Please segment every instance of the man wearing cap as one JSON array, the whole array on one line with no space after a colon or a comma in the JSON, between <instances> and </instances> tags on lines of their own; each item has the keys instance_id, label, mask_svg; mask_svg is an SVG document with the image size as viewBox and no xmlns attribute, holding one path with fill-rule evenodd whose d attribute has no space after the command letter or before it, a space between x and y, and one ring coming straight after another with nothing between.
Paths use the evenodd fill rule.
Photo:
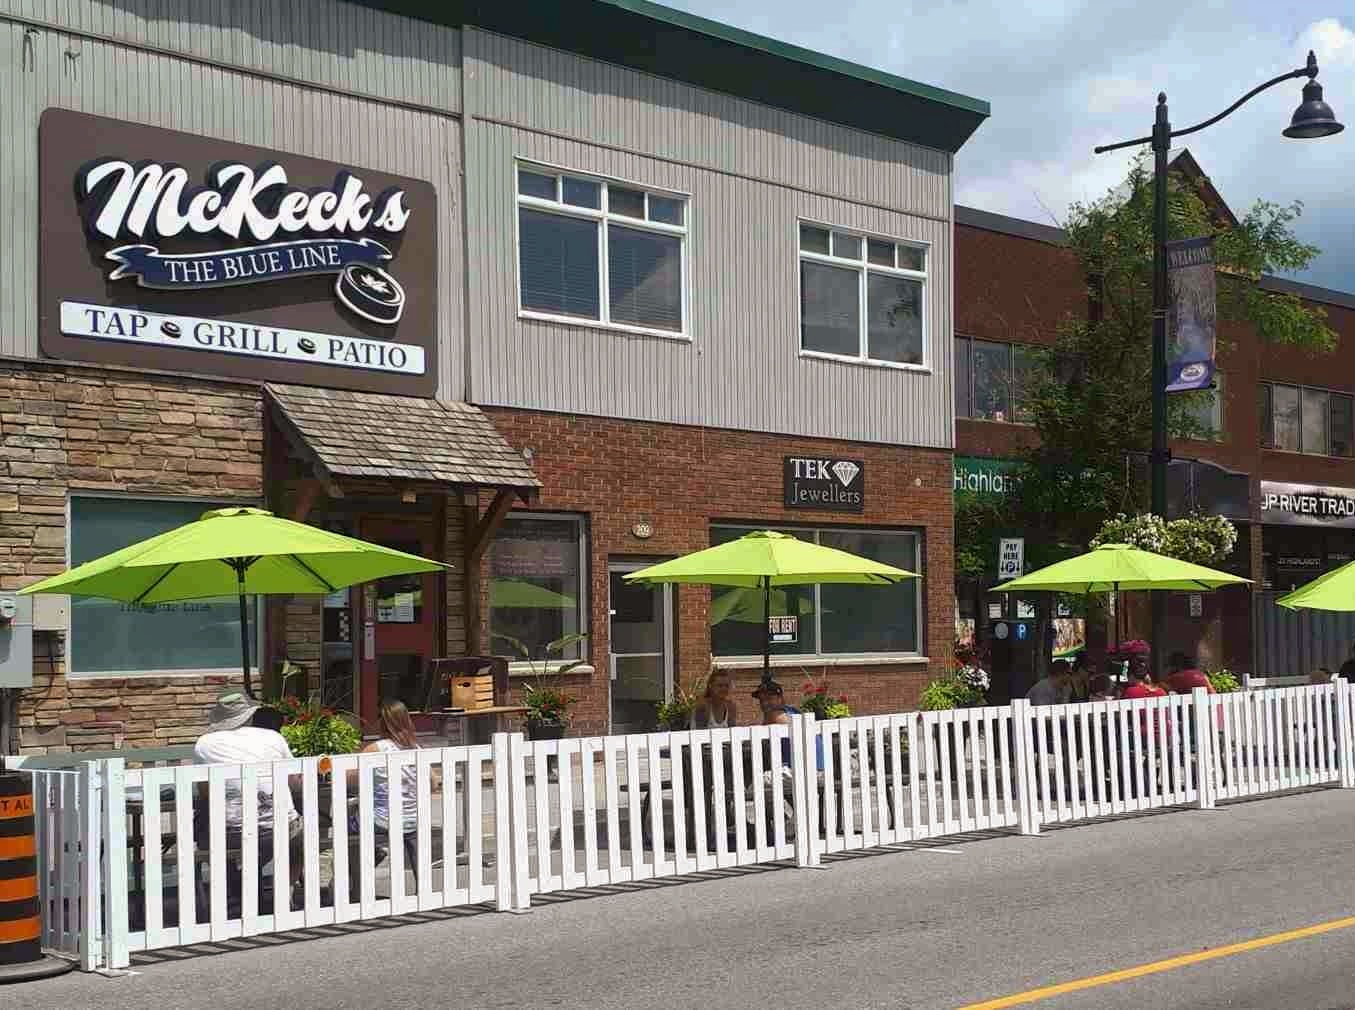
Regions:
<instances>
[{"instance_id":1,"label":"man wearing cap","mask_svg":"<svg viewBox=\"0 0 1355 1010\"><path fill-rule=\"evenodd\" d=\"M195 763L242 765L290 760L294 757L286 740L281 734L282 716L276 709L266 708L239 692L231 692L220 697L209 712L207 733L199 738L194 749ZM272 769L260 769L257 782L258 866L260 870L273 861L274 797ZM300 880L303 868L302 825L289 791L284 790L277 798L277 804L285 812L289 839L289 882L294 885ZM240 847L243 810L240 776L236 774L225 779L224 812L228 849ZM195 833L201 845L208 837L207 808L202 805Z\"/></svg>"}]
</instances>

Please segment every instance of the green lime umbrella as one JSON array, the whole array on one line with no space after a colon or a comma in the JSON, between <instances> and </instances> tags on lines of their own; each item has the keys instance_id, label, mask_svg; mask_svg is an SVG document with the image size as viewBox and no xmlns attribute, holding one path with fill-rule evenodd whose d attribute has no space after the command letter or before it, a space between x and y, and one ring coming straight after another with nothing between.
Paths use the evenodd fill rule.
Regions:
<instances>
[{"instance_id":1,"label":"green lime umbrella","mask_svg":"<svg viewBox=\"0 0 1355 1010\"><path fill-rule=\"evenodd\" d=\"M1074 593L1096 593L1126 590L1212 590L1223 586L1249 583L1248 579L1122 544L1105 544L1086 553L1054 564L996 586L993 590L1003 592L1028 591L1048 591Z\"/></svg>"},{"instance_id":2,"label":"green lime umbrella","mask_svg":"<svg viewBox=\"0 0 1355 1010\"><path fill-rule=\"evenodd\" d=\"M397 575L443 571L445 564L274 516L268 511L251 508L224 508L205 512L199 519L91 561L22 589L21 594L44 593L106 598L134 604L151 604L237 595L239 600L244 689L251 696L246 601L246 595L328 594L348 586Z\"/></svg>"},{"instance_id":3,"label":"green lime umbrella","mask_svg":"<svg viewBox=\"0 0 1355 1010\"><path fill-rule=\"evenodd\" d=\"M994 587L998 592L1045 591L1086 594L1134 590L1180 590L1189 591L1212 590L1224 586L1250 583L1247 579L1123 544L1105 544L1086 553L1051 565Z\"/></svg>"},{"instance_id":4,"label":"green lime umbrella","mask_svg":"<svg viewBox=\"0 0 1355 1010\"><path fill-rule=\"evenodd\" d=\"M1355 562L1351 562L1321 576L1278 599L1276 604L1291 609L1309 609L1331 611L1355 611Z\"/></svg>"},{"instance_id":5,"label":"green lime umbrella","mask_svg":"<svg viewBox=\"0 0 1355 1010\"><path fill-rule=\"evenodd\" d=\"M772 531L755 531L732 541L661 563L624 576L625 580L650 584L669 583L703 584L761 589L763 594L763 622L765 626L771 615L771 593L774 586L813 584L847 584L892 585L918 576L914 573L839 550L800 540L788 534ZM770 681L770 637L764 635L763 682Z\"/></svg>"}]
</instances>

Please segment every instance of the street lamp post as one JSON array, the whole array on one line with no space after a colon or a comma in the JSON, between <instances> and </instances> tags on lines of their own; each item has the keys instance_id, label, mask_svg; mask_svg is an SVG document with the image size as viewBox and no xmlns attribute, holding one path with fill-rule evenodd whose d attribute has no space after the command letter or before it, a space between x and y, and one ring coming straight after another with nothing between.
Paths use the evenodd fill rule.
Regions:
<instances>
[{"instance_id":1,"label":"street lamp post","mask_svg":"<svg viewBox=\"0 0 1355 1010\"><path fill-rule=\"evenodd\" d=\"M1166 260L1168 155L1172 139L1197 132L1222 120L1259 93L1285 81L1306 77L1302 102L1282 135L1294 139L1316 139L1341 132L1344 128L1323 99L1322 87L1317 82L1318 66L1315 54L1310 50L1305 66L1278 76L1254 88L1221 113L1190 128L1172 131L1165 92L1158 94L1155 121L1151 136L1095 147L1095 154L1150 144L1154 153L1153 278L1152 390L1152 438L1150 454L1151 512L1167 517L1167 468L1171 457L1168 446L1166 377L1167 365L1167 264ZM1160 669L1160 651L1165 613L1163 594L1152 594L1152 646L1154 669Z\"/></svg>"}]
</instances>

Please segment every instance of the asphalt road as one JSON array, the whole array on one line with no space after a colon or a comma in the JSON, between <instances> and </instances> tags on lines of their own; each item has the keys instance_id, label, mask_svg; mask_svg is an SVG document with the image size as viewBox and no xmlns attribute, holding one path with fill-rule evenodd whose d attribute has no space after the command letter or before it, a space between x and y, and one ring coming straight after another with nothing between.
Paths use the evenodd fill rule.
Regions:
<instances>
[{"instance_id":1,"label":"asphalt road","mask_svg":"<svg viewBox=\"0 0 1355 1010\"><path fill-rule=\"evenodd\" d=\"M27 1010L229 1007L233 1010L460 1007L701 1008L954 1008L1355 915L1355 792L1325 791L1230 806L1211 812L1185 811L1051 831L1036 839L1009 835L937 842L937 846L836 860L820 871L776 869L713 875L700 880L543 901L527 916L463 912L396 928L361 928L324 937L138 964L134 976L115 979L73 974L3 992ZM1355 1005L1355 926L1044 1000L1034 1005L1051 1008L1347 1010Z\"/></svg>"}]
</instances>

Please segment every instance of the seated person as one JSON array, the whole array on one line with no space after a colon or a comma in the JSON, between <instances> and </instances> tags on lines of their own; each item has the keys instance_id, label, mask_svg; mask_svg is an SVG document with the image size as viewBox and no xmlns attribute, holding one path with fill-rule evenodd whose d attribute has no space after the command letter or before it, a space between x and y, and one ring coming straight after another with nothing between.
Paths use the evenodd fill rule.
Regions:
<instances>
[{"instance_id":1,"label":"seated person","mask_svg":"<svg viewBox=\"0 0 1355 1010\"><path fill-rule=\"evenodd\" d=\"M1309 676L1309 684L1313 686L1318 686L1328 684L1332 682L1334 678L1332 671L1328 668L1324 667L1318 667L1311 672Z\"/></svg>"},{"instance_id":2,"label":"seated person","mask_svg":"<svg viewBox=\"0 0 1355 1010\"><path fill-rule=\"evenodd\" d=\"M711 673L707 681L703 696L692 711L688 728L694 730L713 728L725 728L737 725L737 708L732 698L733 682L731 674L726 671L718 670Z\"/></svg>"},{"instance_id":3,"label":"seated person","mask_svg":"<svg viewBox=\"0 0 1355 1010\"><path fill-rule=\"evenodd\" d=\"M1109 676L1105 674L1096 674L1089 678L1089 697L1091 701L1113 701L1119 697Z\"/></svg>"},{"instance_id":4,"label":"seated person","mask_svg":"<svg viewBox=\"0 0 1355 1010\"><path fill-rule=\"evenodd\" d=\"M1072 687L1071 680L1071 671L1068 663L1064 660L1055 660L1048 675L1034 684L1027 693L1026 698L1033 705L1043 705L1064 704L1070 700Z\"/></svg>"},{"instance_id":5,"label":"seated person","mask_svg":"<svg viewBox=\"0 0 1355 1010\"><path fill-rule=\"evenodd\" d=\"M280 731L283 715L275 709L263 707L240 692L230 692L220 697L208 714L209 729L194 745L194 761L199 764L252 764L291 760L294 756ZM269 769L261 769L258 779L257 796L258 868L272 863L274 854L274 809L273 778ZM304 867L302 823L288 790L275 799L278 806L284 809L288 828L289 882L294 886L300 881ZM227 847L236 850L240 847L243 810L241 784L239 775L226 778L224 794ZM195 834L199 845L205 848L209 839L208 808L204 803L195 817Z\"/></svg>"},{"instance_id":6,"label":"seated person","mask_svg":"<svg viewBox=\"0 0 1355 1010\"><path fill-rule=\"evenodd\" d=\"M1215 693L1213 688L1206 675L1196 667L1195 660L1184 652L1178 651L1172 654L1169 660L1167 676L1163 679L1163 686L1173 694L1191 694L1196 687L1201 687L1211 694Z\"/></svg>"}]
</instances>

